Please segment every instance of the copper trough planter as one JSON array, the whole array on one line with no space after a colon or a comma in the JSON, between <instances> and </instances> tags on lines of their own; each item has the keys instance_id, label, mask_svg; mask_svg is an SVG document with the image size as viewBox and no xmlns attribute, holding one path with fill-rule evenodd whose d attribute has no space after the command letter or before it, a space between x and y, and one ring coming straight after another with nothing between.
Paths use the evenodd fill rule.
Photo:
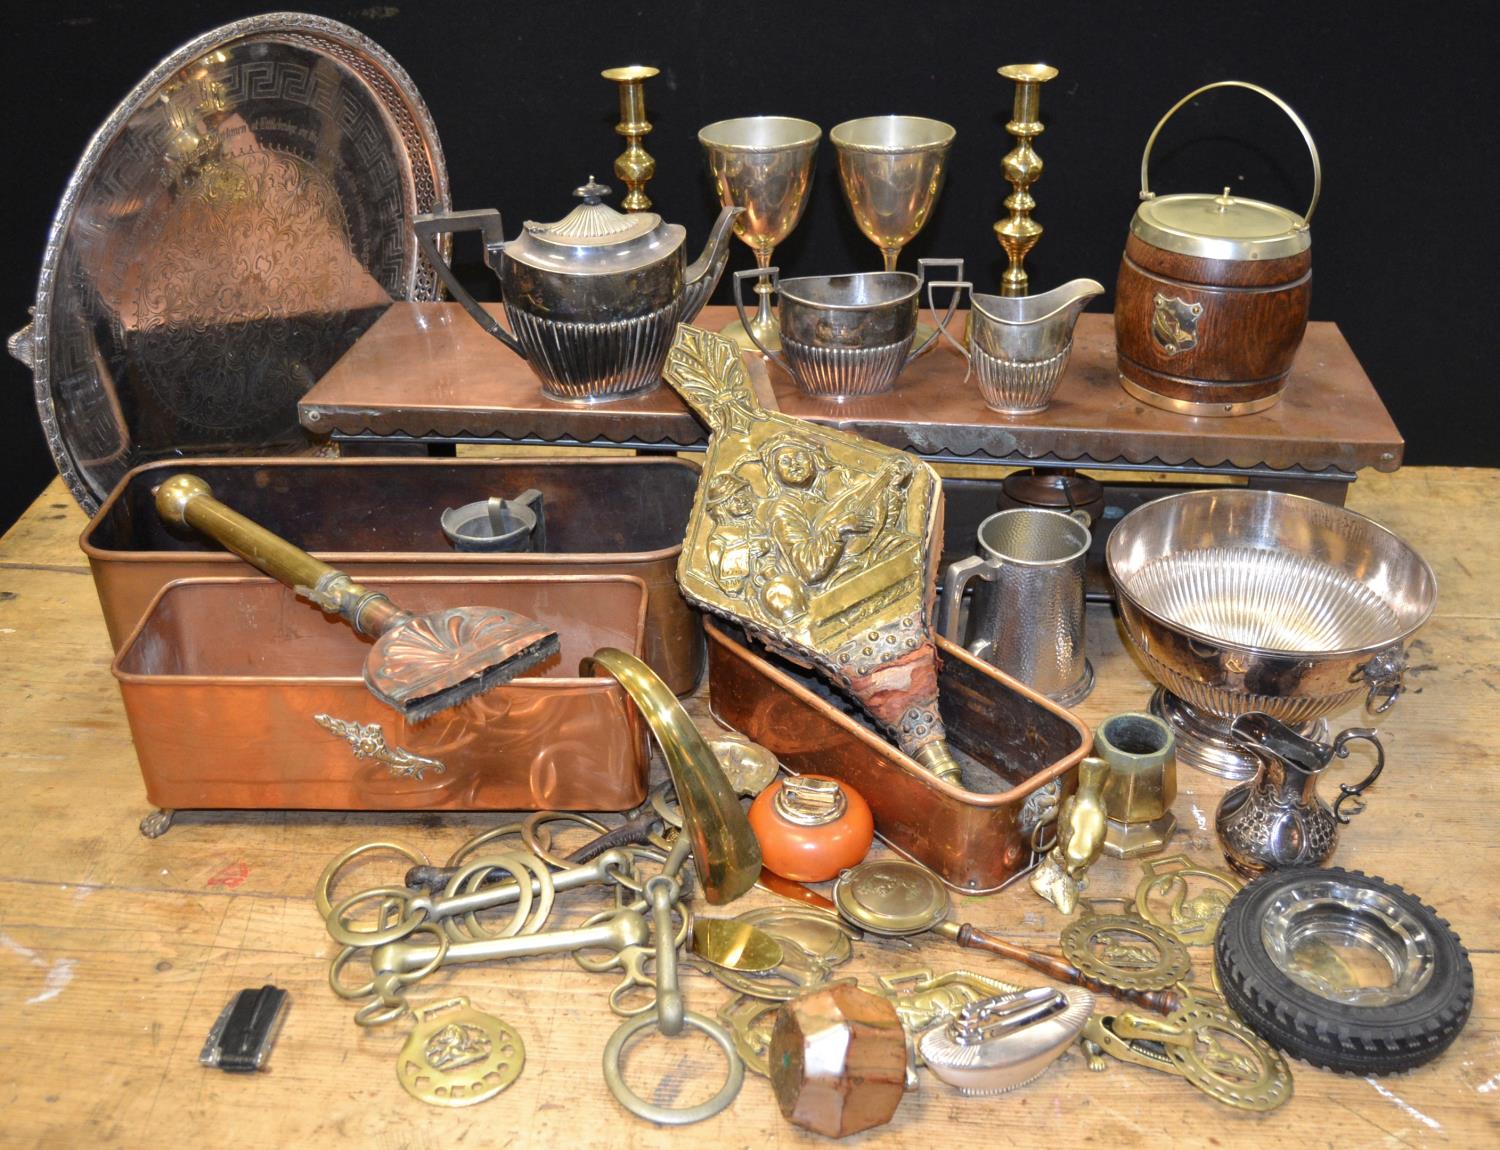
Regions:
<instances>
[{"instance_id":1,"label":"copper trough planter","mask_svg":"<svg viewBox=\"0 0 1500 1150\"><path fill-rule=\"evenodd\" d=\"M252 568L198 535L172 533L157 517L150 490L174 473L189 473L209 482L220 499L267 528L364 583L377 576L426 576L623 574L641 578L649 588L644 658L679 695L692 690L702 674L703 642L699 616L678 593L674 574L699 473L696 462L667 458L466 460L370 459L202 459L151 464L131 471L110 495L83 533L80 544L90 564L112 642L118 651L156 593L172 580L251 574ZM529 553L469 553L457 551L442 534L441 512L496 495L513 498L529 489L542 491L547 550Z\"/></svg>"},{"instance_id":2,"label":"copper trough planter","mask_svg":"<svg viewBox=\"0 0 1500 1150\"><path fill-rule=\"evenodd\" d=\"M963 768L963 788L940 780L877 734L859 715L855 707L812 674L753 645L731 627L708 619L710 704L715 715L772 751L793 774L819 773L850 784L871 804L878 835L896 851L932 868L952 888L971 895L998 890L1033 865L1032 833L1076 784L1075 766L1092 745L1091 731L1071 713L940 637L939 701L950 741Z\"/></svg>"},{"instance_id":3,"label":"copper trough planter","mask_svg":"<svg viewBox=\"0 0 1500 1150\"><path fill-rule=\"evenodd\" d=\"M369 641L273 581L259 577L177 581L163 588L122 646L111 667L120 685L149 801L161 808L301 808L342 810L543 809L622 810L645 797L649 760L645 724L621 687L610 678L577 678L580 660L604 645L641 652L647 599L645 583L629 576L553 576L543 577L440 577L368 580L420 612L458 603L512 609L554 626L561 636L561 659L415 725L375 699L360 676Z\"/></svg>"}]
</instances>

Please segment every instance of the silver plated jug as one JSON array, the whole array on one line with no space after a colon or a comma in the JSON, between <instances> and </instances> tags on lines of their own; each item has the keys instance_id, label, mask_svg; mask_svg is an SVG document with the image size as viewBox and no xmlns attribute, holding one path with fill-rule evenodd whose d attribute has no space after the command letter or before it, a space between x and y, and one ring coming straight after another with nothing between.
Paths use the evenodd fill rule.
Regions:
<instances>
[{"instance_id":1,"label":"silver plated jug","mask_svg":"<svg viewBox=\"0 0 1500 1150\"><path fill-rule=\"evenodd\" d=\"M1353 728L1340 732L1330 744L1307 738L1283 722L1259 711L1238 716L1229 727L1236 743L1254 755L1259 764L1254 778L1231 789L1221 802L1216 815L1216 828L1228 862L1238 872L1251 877L1290 866L1316 866L1325 863L1336 847L1338 826L1349 822L1351 816L1339 810L1346 801L1357 798L1376 781L1384 766L1384 749L1373 729ZM1356 785L1341 784L1339 796L1331 806L1317 794L1318 776L1337 758L1347 758L1349 742L1366 739L1375 749L1377 761L1370 773Z\"/></svg>"},{"instance_id":2,"label":"silver plated jug","mask_svg":"<svg viewBox=\"0 0 1500 1150\"><path fill-rule=\"evenodd\" d=\"M1045 409L1051 402L1071 354L1075 325L1087 302L1104 291L1103 286L1093 279L1078 278L1044 293L1014 297L974 293L970 283L962 281L932 282L928 285L930 304L933 289L947 287L971 292L966 346L954 338L945 321L940 324L944 336L964 355L977 378L983 401L993 410L1007 414L1031 414Z\"/></svg>"},{"instance_id":3,"label":"silver plated jug","mask_svg":"<svg viewBox=\"0 0 1500 1150\"><path fill-rule=\"evenodd\" d=\"M485 330L527 361L549 399L593 404L636 394L656 387L678 323L693 321L711 294L727 263L730 228L742 209L728 206L720 212L703 253L689 266L684 253L685 229L650 212L620 213L602 201L611 189L591 180L574 192L583 202L555 223L526 222L519 237L506 241L498 209L429 213L413 220L419 243L451 294ZM438 250L439 235L478 230L483 238L485 262L498 276L509 330L466 291Z\"/></svg>"}]
</instances>

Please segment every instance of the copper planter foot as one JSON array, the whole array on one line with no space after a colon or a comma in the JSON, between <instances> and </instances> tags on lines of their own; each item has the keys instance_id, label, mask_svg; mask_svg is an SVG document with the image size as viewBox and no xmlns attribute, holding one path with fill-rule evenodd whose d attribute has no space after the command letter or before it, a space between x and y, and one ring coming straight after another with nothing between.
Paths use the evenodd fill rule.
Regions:
<instances>
[{"instance_id":1,"label":"copper planter foot","mask_svg":"<svg viewBox=\"0 0 1500 1150\"><path fill-rule=\"evenodd\" d=\"M139 829L141 835L149 839L155 839L161 837L171 828L175 814L173 809L154 809L140 820Z\"/></svg>"}]
</instances>

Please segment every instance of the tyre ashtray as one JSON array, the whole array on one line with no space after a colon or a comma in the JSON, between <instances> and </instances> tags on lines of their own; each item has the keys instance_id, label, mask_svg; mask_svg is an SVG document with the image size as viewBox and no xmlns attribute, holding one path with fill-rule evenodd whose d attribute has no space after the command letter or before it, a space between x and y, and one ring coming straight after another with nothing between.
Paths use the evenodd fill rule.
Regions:
<instances>
[{"instance_id":1,"label":"tyre ashtray","mask_svg":"<svg viewBox=\"0 0 1500 1150\"><path fill-rule=\"evenodd\" d=\"M1473 968L1459 939L1434 910L1391 882L1338 868L1299 868L1273 872L1248 884L1229 904L1215 942L1216 961L1226 1000L1255 1032L1290 1055L1336 1070L1362 1074L1393 1073L1426 1063L1446 1049L1467 1021L1473 998Z\"/></svg>"}]
</instances>

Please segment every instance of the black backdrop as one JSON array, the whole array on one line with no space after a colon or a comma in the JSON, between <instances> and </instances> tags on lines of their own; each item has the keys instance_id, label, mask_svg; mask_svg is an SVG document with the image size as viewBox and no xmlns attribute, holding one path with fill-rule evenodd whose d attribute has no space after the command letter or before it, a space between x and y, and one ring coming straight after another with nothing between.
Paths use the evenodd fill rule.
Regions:
<instances>
[{"instance_id":1,"label":"black backdrop","mask_svg":"<svg viewBox=\"0 0 1500 1150\"><path fill-rule=\"evenodd\" d=\"M695 130L714 119L762 112L801 116L828 128L847 117L900 111L946 119L958 129L947 185L933 220L903 257L963 255L975 280L992 285L1004 264L991 230L1007 189L999 175L1012 88L994 74L1000 64L1044 59L1062 71L1042 92L1044 174L1033 190L1045 233L1027 264L1038 290L1084 274L1111 285L1136 197L1141 150L1154 121L1184 93L1215 78L1251 79L1284 96L1306 119L1321 150L1326 182L1315 218L1313 318L1339 323L1407 439L1407 463L1495 465L1498 402L1480 359L1492 355L1489 274L1496 265L1496 109L1500 107L1492 4L1373 4L1283 0L1130 4L772 0L662 2L359 0L302 6L362 29L401 61L428 102L443 142L456 207L500 206L512 232L524 218L555 219L571 206L570 190L592 172L611 183L617 92L597 72L618 63L653 63L663 70L646 91L659 173L648 189L664 217L686 224L695 251L714 216ZM18 328L31 301L49 219L74 163L96 125L157 60L199 32L269 8L232 3L42 0L9 10L5 25L6 241L0 323ZM1302 210L1311 187L1310 166L1295 128L1251 93L1213 93L1183 111L1161 139L1151 181L1157 190L1234 191ZM877 253L849 221L825 138L809 210L776 262L803 274L879 267ZM29 372L7 359L0 385L0 526L12 521L54 473L32 404ZM750 265L749 251L736 243L731 268Z\"/></svg>"}]
</instances>

